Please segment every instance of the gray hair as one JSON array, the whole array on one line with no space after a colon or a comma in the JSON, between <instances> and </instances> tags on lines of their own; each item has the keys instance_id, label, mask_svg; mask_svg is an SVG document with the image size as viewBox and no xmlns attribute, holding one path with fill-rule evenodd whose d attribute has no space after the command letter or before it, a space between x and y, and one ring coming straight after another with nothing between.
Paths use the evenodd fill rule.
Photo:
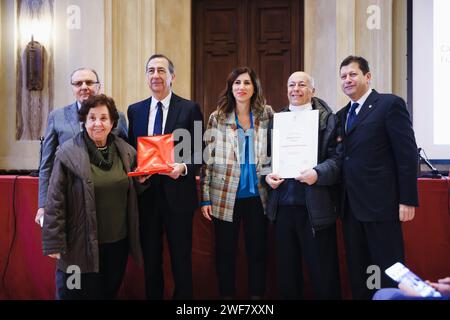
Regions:
<instances>
[{"instance_id":1,"label":"gray hair","mask_svg":"<svg viewBox=\"0 0 450 320\"><path fill-rule=\"evenodd\" d=\"M81 67L77 69L72 72L70 76L70 82L72 82L72 78L73 76L76 72L85 70L90 71L96 76L97 82L101 83L100 82L100 80L98 74L94 69L85 67Z\"/></svg>"}]
</instances>

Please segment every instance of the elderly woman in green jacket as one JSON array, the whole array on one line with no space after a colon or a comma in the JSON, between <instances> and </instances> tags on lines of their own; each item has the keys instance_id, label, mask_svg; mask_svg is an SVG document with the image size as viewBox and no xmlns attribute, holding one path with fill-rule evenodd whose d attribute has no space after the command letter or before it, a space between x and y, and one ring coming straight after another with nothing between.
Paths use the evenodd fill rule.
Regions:
<instances>
[{"instance_id":1,"label":"elderly woman in green jacket","mask_svg":"<svg viewBox=\"0 0 450 320\"><path fill-rule=\"evenodd\" d=\"M121 285L129 254L141 265L141 252L139 237L137 194L134 180L127 176L135 164L135 150L122 139L112 134L111 130L117 126L119 115L113 100L105 95L95 95L83 102L79 112L80 122L84 123L84 130L72 139L63 144L56 153L47 196L42 234L44 255L57 259L56 286L58 299L113 299ZM78 275L80 281L76 281Z\"/></svg>"}]
</instances>

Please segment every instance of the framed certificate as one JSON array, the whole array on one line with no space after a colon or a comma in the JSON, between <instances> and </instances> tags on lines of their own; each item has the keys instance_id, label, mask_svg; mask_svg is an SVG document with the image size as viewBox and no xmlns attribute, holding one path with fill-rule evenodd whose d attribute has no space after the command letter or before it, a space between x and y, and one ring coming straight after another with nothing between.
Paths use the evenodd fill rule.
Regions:
<instances>
[{"instance_id":1,"label":"framed certificate","mask_svg":"<svg viewBox=\"0 0 450 320\"><path fill-rule=\"evenodd\" d=\"M287 112L283 112L274 114L273 138L272 159L272 171L284 178L294 178L299 176L301 171L312 168L317 165L318 149L319 110L306 110L305 111Z\"/></svg>"}]
</instances>

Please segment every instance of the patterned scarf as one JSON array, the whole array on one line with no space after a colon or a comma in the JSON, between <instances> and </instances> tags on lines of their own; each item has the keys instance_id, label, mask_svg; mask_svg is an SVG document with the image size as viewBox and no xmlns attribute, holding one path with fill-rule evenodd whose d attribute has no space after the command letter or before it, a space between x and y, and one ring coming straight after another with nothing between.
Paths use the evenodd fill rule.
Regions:
<instances>
[{"instance_id":1,"label":"patterned scarf","mask_svg":"<svg viewBox=\"0 0 450 320\"><path fill-rule=\"evenodd\" d=\"M93 141L89 136L85 130L83 133L83 137L87 147L90 160L90 163L98 167L103 170L107 171L110 170L113 164L111 153L111 151L114 146L113 142L114 140L114 135L110 133L107 138L106 146L103 148L98 148Z\"/></svg>"}]
</instances>

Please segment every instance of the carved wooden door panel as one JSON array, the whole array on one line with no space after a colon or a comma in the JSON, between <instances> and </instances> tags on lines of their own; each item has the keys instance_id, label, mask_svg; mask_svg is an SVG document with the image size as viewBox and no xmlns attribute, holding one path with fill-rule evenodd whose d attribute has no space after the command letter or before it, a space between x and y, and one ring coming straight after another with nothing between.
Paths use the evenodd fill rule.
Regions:
<instances>
[{"instance_id":1,"label":"carved wooden door panel","mask_svg":"<svg viewBox=\"0 0 450 320\"><path fill-rule=\"evenodd\" d=\"M303 64L303 0L193 0L193 41L194 73L193 77L194 99L201 104L206 122L211 113L216 109L217 99L220 93L225 87L226 78L233 68L247 65L254 69L260 78L264 92L268 102L275 110L279 110L287 104L286 89L286 82L290 73L301 69Z\"/></svg>"}]
</instances>

